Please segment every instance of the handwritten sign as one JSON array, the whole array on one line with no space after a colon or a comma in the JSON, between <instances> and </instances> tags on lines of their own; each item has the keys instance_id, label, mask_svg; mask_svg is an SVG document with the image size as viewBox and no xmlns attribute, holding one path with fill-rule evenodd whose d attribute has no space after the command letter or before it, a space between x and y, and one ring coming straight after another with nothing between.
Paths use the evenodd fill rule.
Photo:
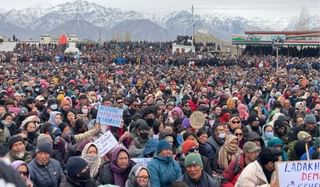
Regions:
<instances>
[{"instance_id":1,"label":"handwritten sign","mask_svg":"<svg viewBox=\"0 0 320 187\"><path fill-rule=\"evenodd\" d=\"M131 160L135 162L135 163L146 167L148 164L152 159L153 158L132 158Z\"/></svg>"},{"instance_id":2,"label":"handwritten sign","mask_svg":"<svg viewBox=\"0 0 320 187\"><path fill-rule=\"evenodd\" d=\"M190 125L195 129L199 129L204 126L205 120L206 120L205 116L202 112L198 111L196 111L192 113L190 117Z\"/></svg>"},{"instance_id":3,"label":"handwritten sign","mask_svg":"<svg viewBox=\"0 0 320 187\"><path fill-rule=\"evenodd\" d=\"M306 187L304 186L320 187L320 160L311 160L307 161L293 161L281 162L277 162L277 171L279 182L279 186L282 187Z\"/></svg>"},{"instance_id":4,"label":"handwritten sign","mask_svg":"<svg viewBox=\"0 0 320 187\"><path fill-rule=\"evenodd\" d=\"M119 143L117 141L110 131L108 131L105 133L99 138L94 142L97 145L99 152L100 157L102 157L106 154Z\"/></svg>"},{"instance_id":5,"label":"handwritten sign","mask_svg":"<svg viewBox=\"0 0 320 187\"><path fill-rule=\"evenodd\" d=\"M112 107L111 107L100 105L98 109L97 118L99 121L101 125L107 125L116 127L120 127L122 122L123 109Z\"/></svg>"}]
</instances>

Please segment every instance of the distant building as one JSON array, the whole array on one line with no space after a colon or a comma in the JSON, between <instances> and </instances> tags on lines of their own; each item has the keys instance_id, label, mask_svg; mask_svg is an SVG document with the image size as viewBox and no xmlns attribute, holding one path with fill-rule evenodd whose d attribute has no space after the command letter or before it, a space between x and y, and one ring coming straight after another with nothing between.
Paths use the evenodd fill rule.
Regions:
<instances>
[{"instance_id":1,"label":"distant building","mask_svg":"<svg viewBox=\"0 0 320 187\"><path fill-rule=\"evenodd\" d=\"M40 44L47 44L52 43L52 39L53 39L50 35L46 34L42 35L40 37Z\"/></svg>"},{"instance_id":2,"label":"distant building","mask_svg":"<svg viewBox=\"0 0 320 187\"><path fill-rule=\"evenodd\" d=\"M9 40L11 39L5 36L0 35L0 41L5 42L11 41Z\"/></svg>"},{"instance_id":3,"label":"distant building","mask_svg":"<svg viewBox=\"0 0 320 187\"><path fill-rule=\"evenodd\" d=\"M195 48L194 46L184 45L179 45L174 43L172 46L172 51L173 55L175 53L182 53L195 52Z\"/></svg>"}]
</instances>

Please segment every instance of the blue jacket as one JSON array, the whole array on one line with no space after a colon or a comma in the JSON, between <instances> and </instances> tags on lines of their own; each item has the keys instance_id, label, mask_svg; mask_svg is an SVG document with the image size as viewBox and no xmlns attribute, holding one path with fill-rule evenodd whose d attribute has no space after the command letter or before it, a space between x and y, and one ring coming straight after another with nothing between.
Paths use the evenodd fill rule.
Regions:
<instances>
[{"instance_id":1,"label":"blue jacket","mask_svg":"<svg viewBox=\"0 0 320 187\"><path fill-rule=\"evenodd\" d=\"M311 148L310 146L308 153L309 151L310 161L313 154L316 150L313 146ZM300 160L307 160L307 155L305 152L300 158Z\"/></svg>"},{"instance_id":2,"label":"blue jacket","mask_svg":"<svg viewBox=\"0 0 320 187\"><path fill-rule=\"evenodd\" d=\"M150 176L151 186L154 187L170 187L172 183L176 181L182 174L181 169L178 163L170 157L167 158L159 156L155 156L149 163L147 168L148 168L150 172Z\"/></svg>"},{"instance_id":3,"label":"blue jacket","mask_svg":"<svg viewBox=\"0 0 320 187\"><path fill-rule=\"evenodd\" d=\"M59 162L56 160L51 158L46 166L39 166L34 158L28 165L30 172L30 177L33 183L33 187L59 187L61 183L65 183L65 175L64 175L61 167Z\"/></svg>"}]
</instances>

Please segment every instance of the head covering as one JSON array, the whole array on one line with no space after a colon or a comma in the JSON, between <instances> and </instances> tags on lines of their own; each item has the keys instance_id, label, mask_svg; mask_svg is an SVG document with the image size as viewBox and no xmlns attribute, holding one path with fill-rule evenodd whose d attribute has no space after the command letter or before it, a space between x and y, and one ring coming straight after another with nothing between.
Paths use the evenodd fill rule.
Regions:
<instances>
[{"instance_id":1,"label":"head covering","mask_svg":"<svg viewBox=\"0 0 320 187\"><path fill-rule=\"evenodd\" d=\"M243 147L243 151L246 152L250 153L254 152L261 151L261 148L256 145L257 144L251 141L249 141L245 143Z\"/></svg>"},{"instance_id":2,"label":"head covering","mask_svg":"<svg viewBox=\"0 0 320 187\"><path fill-rule=\"evenodd\" d=\"M49 143L52 144L53 142L53 141L50 135L46 134L42 134L44 133L40 134L39 135L37 139L37 145L45 143Z\"/></svg>"},{"instance_id":3,"label":"head covering","mask_svg":"<svg viewBox=\"0 0 320 187\"><path fill-rule=\"evenodd\" d=\"M187 141L183 142L182 146L182 150L184 155L187 155L188 151L194 148L196 148L199 146L194 142L196 141L190 140L185 140Z\"/></svg>"},{"instance_id":4,"label":"head covering","mask_svg":"<svg viewBox=\"0 0 320 187\"><path fill-rule=\"evenodd\" d=\"M273 162L278 161L278 157L282 155L281 151L280 151L276 149L271 147L268 147L262 150L258 159L259 162L263 165L267 164L269 161Z\"/></svg>"},{"instance_id":5,"label":"head covering","mask_svg":"<svg viewBox=\"0 0 320 187\"><path fill-rule=\"evenodd\" d=\"M13 135L15 136L11 136L8 141L8 146L10 150L11 150L11 149L13 145L14 144L18 142L23 142L21 143L25 144L23 138L22 137L18 135Z\"/></svg>"},{"instance_id":6,"label":"head covering","mask_svg":"<svg viewBox=\"0 0 320 187\"><path fill-rule=\"evenodd\" d=\"M86 160L90 167L90 175L91 177L95 177L98 173L99 168L102 162L102 160L99 155L99 151L97 145L91 142L85 145L82 151L81 157L85 160ZM97 151L97 155L95 156L88 156L88 151L91 146L93 146L95 147Z\"/></svg>"},{"instance_id":7,"label":"head covering","mask_svg":"<svg viewBox=\"0 0 320 187\"><path fill-rule=\"evenodd\" d=\"M51 112L50 113L50 117L48 121L50 124L58 126L60 124L56 124L55 119L57 115L62 115L62 113L57 111L53 111Z\"/></svg>"},{"instance_id":8,"label":"head covering","mask_svg":"<svg viewBox=\"0 0 320 187\"><path fill-rule=\"evenodd\" d=\"M235 140L237 140L237 136L232 135L228 135L226 138L226 141L225 141L223 146L220 149L218 155L218 164L221 169L223 169L227 167L230 163L233 158L235 158L236 154L238 154L240 149L239 150L238 144L232 144L231 142Z\"/></svg>"},{"instance_id":9,"label":"head covering","mask_svg":"<svg viewBox=\"0 0 320 187\"><path fill-rule=\"evenodd\" d=\"M314 114L307 114L304 118L305 125L306 124L316 124L316 118Z\"/></svg>"},{"instance_id":10,"label":"head covering","mask_svg":"<svg viewBox=\"0 0 320 187\"><path fill-rule=\"evenodd\" d=\"M304 131L300 131L297 135L298 140L306 141L307 140L312 138L312 137L308 132Z\"/></svg>"},{"instance_id":11,"label":"head covering","mask_svg":"<svg viewBox=\"0 0 320 187\"><path fill-rule=\"evenodd\" d=\"M203 163L201 157L199 153L190 153L190 155L189 153L185 159L184 163L185 167L188 167L190 165L199 165L202 169L203 167Z\"/></svg>"},{"instance_id":12,"label":"head covering","mask_svg":"<svg viewBox=\"0 0 320 187\"><path fill-rule=\"evenodd\" d=\"M36 121L40 122L40 118L39 117L35 115L30 115L32 116L29 116L23 120L21 124L21 128L25 128L25 124L26 125L30 122ZM36 129L38 129L39 125L40 124L34 124L36 125Z\"/></svg>"},{"instance_id":13,"label":"head covering","mask_svg":"<svg viewBox=\"0 0 320 187\"><path fill-rule=\"evenodd\" d=\"M319 137L315 139L313 143L313 147L317 149L318 148L320 147L320 137Z\"/></svg>"},{"instance_id":14,"label":"head covering","mask_svg":"<svg viewBox=\"0 0 320 187\"><path fill-rule=\"evenodd\" d=\"M73 156L69 158L66 164L67 175L71 177L73 177L77 175L87 167L88 163L82 158L78 156Z\"/></svg>"},{"instance_id":15,"label":"head covering","mask_svg":"<svg viewBox=\"0 0 320 187\"><path fill-rule=\"evenodd\" d=\"M247 120L247 123L250 124L255 121L259 121L259 119L257 115L250 115Z\"/></svg>"},{"instance_id":16,"label":"head covering","mask_svg":"<svg viewBox=\"0 0 320 187\"><path fill-rule=\"evenodd\" d=\"M175 112L178 114L179 118L182 118L183 116L183 112L181 108L179 107L175 107L170 111L171 115L174 111Z\"/></svg>"},{"instance_id":17,"label":"head covering","mask_svg":"<svg viewBox=\"0 0 320 187\"><path fill-rule=\"evenodd\" d=\"M166 149L170 149L171 151L172 148L170 144L165 140L161 140L158 142L157 149L157 153L159 153L163 150Z\"/></svg>"},{"instance_id":18,"label":"head covering","mask_svg":"<svg viewBox=\"0 0 320 187\"><path fill-rule=\"evenodd\" d=\"M276 137L273 137L268 141L267 146L270 147L283 146L283 142L280 138Z\"/></svg>"},{"instance_id":19,"label":"head covering","mask_svg":"<svg viewBox=\"0 0 320 187\"><path fill-rule=\"evenodd\" d=\"M189 118L184 118L182 122L182 126L187 129L188 128L190 128L191 127L190 120Z\"/></svg>"},{"instance_id":20,"label":"head covering","mask_svg":"<svg viewBox=\"0 0 320 187\"><path fill-rule=\"evenodd\" d=\"M139 164L136 164L131 170L129 174L129 177L127 181L126 180L126 185L124 186L129 187L139 187L139 185L137 183L136 178L139 174L139 172L143 169L147 171L150 178L150 174L148 168ZM148 186L146 187L151 187L151 184L149 179Z\"/></svg>"},{"instance_id":21,"label":"head covering","mask_svg":"<svg viewBox=\"0 0 320 187\"><path fill-rule=\"evenodd\" d=\"M40 152L44 152L49 154L50 155L51 155L53 150L52 145L52 144L47 143L43 143L38 145L37 146L37 147L35 151L35 155L36 154Z\"/></svg>"}]
</instances>

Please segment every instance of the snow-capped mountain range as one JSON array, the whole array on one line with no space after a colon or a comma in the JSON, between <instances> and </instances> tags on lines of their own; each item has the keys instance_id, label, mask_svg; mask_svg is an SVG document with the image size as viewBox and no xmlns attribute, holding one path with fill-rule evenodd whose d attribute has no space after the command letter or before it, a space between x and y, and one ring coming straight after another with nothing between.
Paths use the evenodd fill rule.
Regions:
<instances>
[{"instance_id":1,"label":"snow-capped mountain range","mask_svg":"<svg viewBox=\"0 0 320 187\"><path fill-rule=\"evenodd\" d=\"M190 35L192 30L192 15L190 11L175 11L165 15L147 14L119 9L113 8L107 8L103 6L83 0L74 1L46 8L29 8L21 10L15 10L5 11L0 9L0 35L5 35L10 36L14 34L19 38L25 39L30 38L38 39L41 34L51 34L57 36L63 33L76 33L81 39L85 39L98 40L96 39L108 40L112 39L115 35L124 37L125 33L129 33L132 40L148 40L157 41L172 40L178 35ZM231 17L220 14L195 14L194 21L196 30L203 30L229 42L232 34L242 34L247 30L293 30L296 18L286 18L266 19L257 17L252 19L240 17ZM320 20L319 16L314 16L310 18L310 26L313 28L320 28Z\"/></svg>"}]
</instances>

